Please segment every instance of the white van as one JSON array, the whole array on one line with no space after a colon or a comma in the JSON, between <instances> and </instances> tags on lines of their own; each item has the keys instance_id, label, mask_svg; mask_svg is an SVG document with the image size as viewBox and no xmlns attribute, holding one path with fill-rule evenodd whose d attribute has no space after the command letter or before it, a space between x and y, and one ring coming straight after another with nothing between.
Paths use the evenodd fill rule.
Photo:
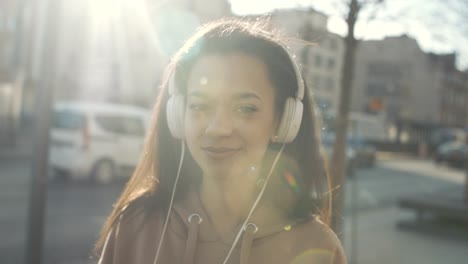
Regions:
<instances>
[{"instance_id":1,"label":"white van","mask_svg":"<svg viewBox=\"0 0 468 264\"><path fill-rule=\"evenodd\" d=\"M71 178L80 179L90 178L100 183L108 183L118 176L128 176L136 165L140 157L146 131L148 127L151 114L149 110L133 106L118 104L91 102L61 102L54 106L52 126L50 132L50 146L49 163L54 176L67 176Z\"/></svg>"}]
</instances>

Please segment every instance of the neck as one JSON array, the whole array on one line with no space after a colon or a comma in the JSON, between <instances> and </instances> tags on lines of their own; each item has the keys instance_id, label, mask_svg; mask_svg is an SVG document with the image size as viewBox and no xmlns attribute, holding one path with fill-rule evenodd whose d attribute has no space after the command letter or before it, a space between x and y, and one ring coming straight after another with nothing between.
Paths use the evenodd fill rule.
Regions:
<instances>
[{"instance_id":1,"label":"neck","mask_svg":"<svg viewBox=\"0 0 468 264\"><path fill-rule=\"evenodd\" d=\"M227 233L242 222L248 214L255 200L258 193L256 187L256 176L247 174L245 175L237 175L237 177L217 177L209 175L204 175L202 184L200 190L200 198L211 221L219 233Z\"/></svg>"}]
</instances>

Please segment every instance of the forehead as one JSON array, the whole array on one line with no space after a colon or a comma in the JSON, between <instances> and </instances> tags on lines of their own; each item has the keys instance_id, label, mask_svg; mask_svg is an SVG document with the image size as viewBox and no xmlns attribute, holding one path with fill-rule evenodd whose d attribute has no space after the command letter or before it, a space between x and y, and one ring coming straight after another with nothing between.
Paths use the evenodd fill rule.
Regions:
<instances>
[{"instance_id":1,"label":"forehead","mask_svg":"<svg viewBox=\"0 0 468 264\"><path fill-rule=\"evenodd\" d=\"M197 60L190 72L187 85L188 94L195 90L210 94L229 94L241 92L255 92L265 96L274 96L274 87L270 80L267 65L257 57L238 52L226 54L212 54L206 55Z\"/></svg>"}]
</instances>

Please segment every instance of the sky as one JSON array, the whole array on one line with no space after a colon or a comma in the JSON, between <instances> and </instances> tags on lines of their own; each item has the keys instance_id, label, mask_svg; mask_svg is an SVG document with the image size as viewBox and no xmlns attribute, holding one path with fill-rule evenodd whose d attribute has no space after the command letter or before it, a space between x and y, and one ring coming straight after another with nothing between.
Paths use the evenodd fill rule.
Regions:
<instances>
[{"instance_id":1,"label":"sky","mask_svg":"<svg viewBox=\"0 0 468 264\"><path fill-rule=\"evenodd\" d=\"M403 0L390 0L379 11L379 16L375 19L367 23L365 19L357 23L355 31L357 38L364 39L381 39L387 36L401 35L406 33L416 39L423 50L427 52L446 53L453 52L457 52L457 63L460 69L468 69L468 30L463 34L458 29L455 15L444 6L441 6L447 1ZM302 7L313 7L317 10L329 15L328 26L328 30L343 36L345 35L347 31L345 22L342 18L342 14L339 13L339 9L344 10L339 4L344 1L335 0L230 0L232 11L236 14L261 14L270 12L276 9ZM364 17L367 13L363 13Z\"/></svg>"}]
</instances>

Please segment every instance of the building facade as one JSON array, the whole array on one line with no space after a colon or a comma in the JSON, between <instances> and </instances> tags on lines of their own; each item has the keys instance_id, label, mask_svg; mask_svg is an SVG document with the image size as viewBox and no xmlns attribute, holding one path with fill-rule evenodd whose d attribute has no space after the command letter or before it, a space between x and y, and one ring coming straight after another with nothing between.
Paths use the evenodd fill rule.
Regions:
<instances>
[{"instance_id":1,"label":"building facade","mask_svg":"<svg viewBox=\"0 0 468 264\"><path fill-rule=\"evenodd\" d=\"M436 54L430 53L428 55L431 61L431 64L439 85L440 109L440 125L446 127L451 127L468 128L468 71L460 71L455 66L456 58L456 54Z\"/></svg>"},{"instance_id":2,"label":"building facade","mask_svg":"<svg viewBox=\"0 0 468 264\"><path fill-rule=\"evenodd\" d=\"M22 79L19 73L19 66L21 54L19 52L19 46L21 43L21 24L19 24L19 18L18 13L19 3L14 0L6 0L0 2L0 145L5 144L9 144L14 142L15 135L19 127L21 111L21 96L23 92L22 87Z\"/></svg>"},{"instance_id":3,"label":"building facade","mask_svg":"<svg viewBox=\"0 0 468 264\"><path fill-rule=\"evenodd\" d=\"M456 69L456 54L440 54L426 53L421 50L416 40L406 35L392 37L387 37L381 40L363 41L359 42L356 57L356 64L352 100L352 110L383 115L392 131L392 136L395 140L412 141L426 140L434 129L440 127L458 127L462 128L468 126L468 90L467 73Z\"/></svg>"},{"instance_id":4,"label":"building facade","mask_svg":"<svg viewBox=\"0 0 468 264\"><path fill-rule=\"evenodd\" d=\"M440 109L439 78L434 72L429 56L421 50L416 40L406 35L394 37L387 37L382 40L363 41L359 42L356 55L356 64L352 95L351 111L367 112L384 116L391 130L390 135L394 140L411 141L417 141L425 138L431 129L440 122Z\"/></svg>"},{"instance_id":5,"label":"building facade","mask_svg":"<svg viewBox=\"0 0 468 264\"><path fill-rule=\"evenodd\" d=\"M68 8L63 12L68 12L66 20L67 25L61 39L69 44L63 44L62 63L68 63L70 57L79 59L76 70L64 72L62 76L67 76L66 80L74 79L75 87L74 92L63 92L57 97L64 100L69 98L119 102L148 106L153 105L164 68L170 57L182 43L201 23L224 16L230 15L230 6L226 0L178 0L168 1L161 5L159 1L146 1L135 2L121 1L113 5L113 9L104 14L96 16L89 16L97 9L95 1L79 1L75 4L87 2L81 12ZM74 21L86 16L90 17L78 26ZM75 24L79 27L74 30L70 30ZM209 4L213 8L204 8ZM72 43L81 43L78 47ZM76 33L81 31L81 36Z\"/></svg>"},{"instance_id":6,"label":"building facade","mask_svg":"<svg viewBox=\"0 0 468 264\"><path fill-rule=\"evenodd\" d=\"M277 10L272 13L270 19L273 26L292 39L290 47L298 60L303 73L303 77L307 85L314 95L318 105L322 111L336 111L338 107L342 66L342 61L344 50L344 46L343 39L338 35L327 31L328 16L313 9L286 9L284 10Z\"/></svg>"},{"instance_id":7,"label":"building facade","mask_svg":"<svg viewBox=\"0 0 468 264\"><path fill-rule=\"evenodd\" d=\"M160 1L118 1L105 5L99 1L89 0L71 0L64 4L51 7L41 2L25 1L21 10L16 10L21 14L21 20L25 26L22 33L27 40L21 52L25 55L24 67L29 93L22 98L26 103L22 106L28 112L33 112L34 89L44 66L41 56L44 52L44 42L51 27L47 23L48 12L57 9L56 15L59 22L54 26L55 76L54 86L55 94L55 101L83 100L119 102L139 105L148 107L154 103L163 70L170 57L181 44L201 23L217 18L230 15L230 6L227 0L177 0L165 1L162 6ZM205 9L208 4L214 8ZM64 1L52 1L56 3Z\"/></svg>"}]
</instances>

